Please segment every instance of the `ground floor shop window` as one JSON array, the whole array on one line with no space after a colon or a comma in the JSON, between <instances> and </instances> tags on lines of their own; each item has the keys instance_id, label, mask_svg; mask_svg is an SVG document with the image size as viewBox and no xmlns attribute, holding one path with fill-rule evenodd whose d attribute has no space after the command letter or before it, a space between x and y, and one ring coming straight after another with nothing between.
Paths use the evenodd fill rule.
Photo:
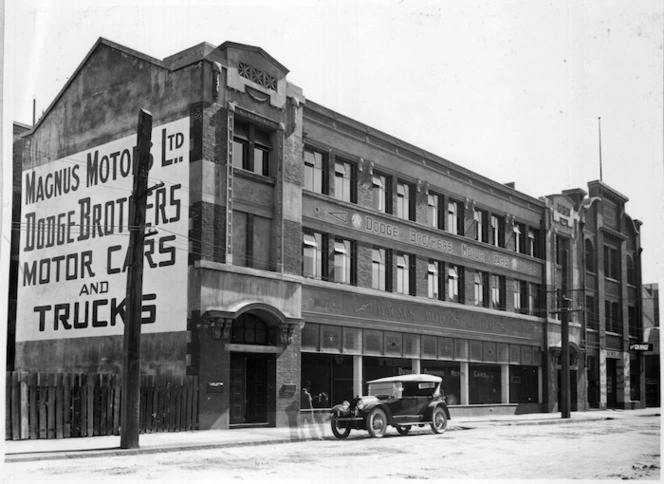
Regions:
<instances>
[{"instance_id":1,"label":"ground floor shop window","mask_svg":"<svg viewBox=\"0 0 664 484\"><path fill-rule=\"evenodd\" d=\"M475 364L471 363L469 366L469 404L490 404L501 403L501 369L500 365Z\"/></svg>"},{"instance_id":2,"label":"ground floor shop window","mask_svg":"<svg viewBox=\"0 0 664 484\"><path fill-rule=\"evenodd\" d=\"M353 397L353 357L346 355L338 355L302 353L301 366L301 373L302 381L309 381L311 385L310 390L313 400L313 408L328 408L345 400L351 401Z\"/></svg>"},{"instance_id":3,"label":"ground floor shop window","mask_svg":"<svg viewBox=\"0 0 664 484\"><path fill-rule=\"evenodd\" d=\"M364 380L363 385L363 394L367 395L368 389L366 382L382 378L412 373L412 359L373 357L363 357L363 363Z\"/></svg>"},{"instance_id":4,"label":"ground floor shop window","mask_svg":"<svg viewBox=\"0 0 664 484\"><path fill-rule=\"evenodd\" d=\"M534 366L527 366L513 365L509 367L509 403L538 403L538 367Z\"/></svg>"},{"instance_id":5,"label":"ground floor shop window","mask_svg":"<svg viewBox=\"0 0 664 484\"><path fill-rule=\"evenodd\" d=\"M460 404L461 372L460 367L460 363L456 362L438 361L429 361L423 360L421 363L421 373L439 376L443 379L442 384L442 388L447 398L447 403L450 405Z\"/></svg>"}]
</instances>

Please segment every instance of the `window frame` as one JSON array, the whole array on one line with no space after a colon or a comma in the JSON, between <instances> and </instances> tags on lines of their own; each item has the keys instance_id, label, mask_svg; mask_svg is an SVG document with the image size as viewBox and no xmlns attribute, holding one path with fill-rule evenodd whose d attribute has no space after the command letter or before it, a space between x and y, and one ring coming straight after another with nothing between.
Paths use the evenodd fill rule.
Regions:
<instances>
[{"instance_id":1,"label":"window frame","mask_svg":"<svg viewBox=\"0 0 664 484\"><path fill-rule=\"evenodd\" d=\"M329 158L327 153L320 149L306 145L303 151L303 161L304 171L302 183L302 188L311 192L328 195L327 182L327 177ZM313 162L307 160L307 156L310 152L313 156ZM319 155L321 167L317 166L319 163L316 155Z\"/></svg>"},{"instance_id":2,"label":"window frame","mask_svg":"<svg viewBox=\"0 0 664 484\"><path fill-rule=\"evenodd\" d=\"M335 157L334 162L334 198L343 201L351 203L357 203L357 168L356 164L341 157ZM338 169L340 164L344 169L344 172L342 176L338 176L340 173ZM344 188L344 190L340 190L339 187Z\"/></svg>"}]
</instances>

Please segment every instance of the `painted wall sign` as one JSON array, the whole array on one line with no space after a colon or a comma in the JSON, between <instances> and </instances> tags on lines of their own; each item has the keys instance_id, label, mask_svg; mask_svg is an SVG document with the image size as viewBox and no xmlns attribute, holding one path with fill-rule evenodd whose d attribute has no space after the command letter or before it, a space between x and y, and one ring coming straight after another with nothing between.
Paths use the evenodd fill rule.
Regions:
<instances>
[{"instance_id":1,"label":"painted wall sign","mask_svg":"<svg viewBox=\"0 0 664 484\"><path fill-rule=\"evenodd\" d=\"M332 224L349 227L361 232L382 237L391 241L398 241L439 252L486 264L520 272L537 277L541 277L541 266L517 256L486 248L470 243L462 242L446 235L439 231L420 230L379 216L366 214L355 211L345 211L331 204L316 200L316 203L303 203L303 216L320 219Z\"/></svg>"},{"instance_id":2,"label":"painted wall sign","mask_svg":"<svg viewBox=\"0 0 664 484\"><path fill-rule=\"evenodd\" d=\"M129 201L132 191L135 135L133 135L23 171L19 284L16 341L25 341L118 335L123 335L126 285L125 258L129 240ZM152 191L147 202L146 225L157 230L157 235L145 238L143 313L143 332L151 333L186 330L187 239L189 202L189 118L154 127L152 135L152 164L148 184L149 188L163 180L164 186Z\"/></svg>"}]
</instances>

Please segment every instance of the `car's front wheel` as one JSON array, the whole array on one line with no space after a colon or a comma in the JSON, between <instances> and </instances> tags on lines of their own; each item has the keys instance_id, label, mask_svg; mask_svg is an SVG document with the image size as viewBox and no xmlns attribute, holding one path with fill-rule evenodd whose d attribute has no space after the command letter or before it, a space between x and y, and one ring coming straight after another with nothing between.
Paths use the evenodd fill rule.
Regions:
<instances>
[{"instance_id":1,"label":"car's front wheel","mask_svg":"<svg viewBox=\"0 0 664 484\"><path fill-rule=\"evenodd\" d=\"M347 426L345 427L341 427L337 418L333 417L330 421L332 431L335 437L339 439L343 439L347 438L350 433L351 428Z\"/></svg>"},{"instance_id":2,"label":"car's front wheel","mask_svg":"<svg viewBox=\"0 0 664 484\"><path fill-rule=\"evenodd\" d=\"M447 425L447 419L444 410L439 407L433 411L431 427L434 433L440 434L446 431Z\"/></svg>"},{"instance_id":3,"label":"car's front wheel","mask_svg":"<svg viewBox=\"0 0 664 484\"><path fill-rule=\"evenodd\" d=\"M399 434L402 435L407 435L409 432L411 428L411 426L397 426L396 428Z\"/></svg>"},{"instance_id":4,"label":"car's front wheel","mask_svg":"<svg viewBox=\"0 0 664 484\"><path fill-rule=\"evenodd\" d=\"M383 437L386 431L387 427L387 418L385 412L381 409L377 408L372 410L369 414L367 418L367 429L370 435L377 438Z\"/></svg>"}]
</instances>

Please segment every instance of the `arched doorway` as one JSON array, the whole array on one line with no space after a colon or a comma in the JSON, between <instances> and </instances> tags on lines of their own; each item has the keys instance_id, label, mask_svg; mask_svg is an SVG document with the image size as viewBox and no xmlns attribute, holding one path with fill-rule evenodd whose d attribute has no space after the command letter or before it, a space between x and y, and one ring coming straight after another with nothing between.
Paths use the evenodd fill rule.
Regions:
<instances>
[{"instance_id":1,"label":"arched doorway","mask_svg":"<svg viewBox=\"0 0 664 484\"><path fill-rule=\"evenodd\" d=\"M269 389L273 388L276 375L276 362L277 326L267 321L257 313L248 312L242 314L233 320L229 345L232 350L230 357L230 425L235 426L269 424L270 416L274 411L274 394Z\"/></svg>"}]
</instances>

